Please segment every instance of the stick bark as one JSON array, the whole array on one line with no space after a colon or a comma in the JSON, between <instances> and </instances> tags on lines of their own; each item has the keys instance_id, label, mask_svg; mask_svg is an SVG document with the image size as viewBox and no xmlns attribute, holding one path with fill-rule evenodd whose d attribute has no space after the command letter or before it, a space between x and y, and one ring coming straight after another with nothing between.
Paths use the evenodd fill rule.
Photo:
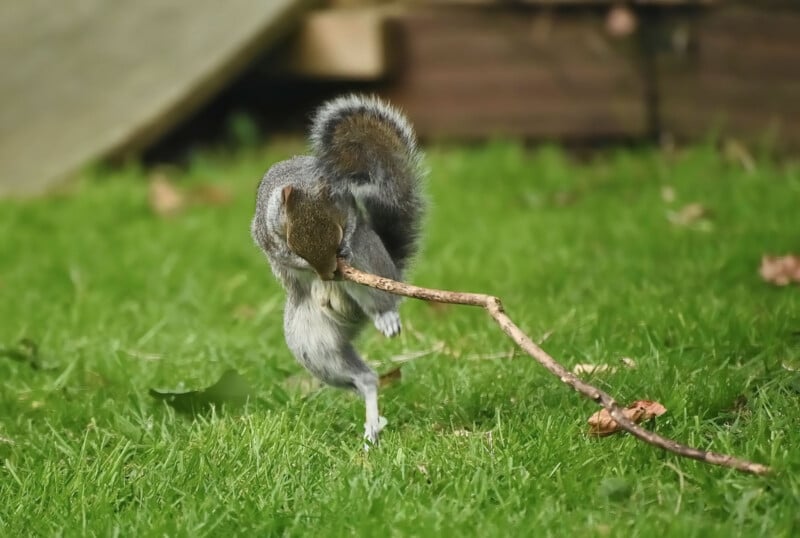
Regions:
<instances>
[{"instance_id":1,"label":"stick bark","mask_svg":"<svg viewBox=\"0 0 800 538\"><path fill-rule=\"evenodd\" d=\"M516 325L506 313L499 298L492 295L425 288L366 273L354 268L339 257L338 262L338 271L344 279L360 284L379 289L398 295L437 302L482 307L489 314L506 334L522 349L554 375L578 392L605 408L616 422L626 431L644 442L681 456L711 464L731 468L748 473L763 475L771 472L771 468L767 466L728 455L699 449L688 446L650 431L633 422L624 415L623 409L611 395L585 382L564 367L540 347Z\"/></svg>"}]
</instances>

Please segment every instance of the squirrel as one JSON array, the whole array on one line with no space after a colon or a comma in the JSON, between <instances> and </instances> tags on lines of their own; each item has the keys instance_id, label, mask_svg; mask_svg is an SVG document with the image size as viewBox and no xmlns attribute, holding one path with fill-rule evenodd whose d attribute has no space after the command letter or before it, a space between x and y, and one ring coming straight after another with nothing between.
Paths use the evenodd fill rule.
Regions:
<instances>
[{"instance_id":1,"label":"squirrel","mask_svg":"<svg viewBox=\"0 0 800 538\"><path fill-rule=\"evenodd\" d=\"M365 431L366 447L376 444L386 422L378 410L378 377L354 349L352 342L369 319L386 338L400 334L399 296L335 278L337 255L361 270L399 281L417 250L425 206L422 190L422 158L411 123L398 109L374 96L348 95L324 103L313 116L309 137L312 156L296 156L271 166L259 184L251 230L254 241L264 251L272 271L287 292L284 313L284 336L290 352L310 373L329 385L354 390L364 399L366 410Z\"/></svg>"}]
</instances>

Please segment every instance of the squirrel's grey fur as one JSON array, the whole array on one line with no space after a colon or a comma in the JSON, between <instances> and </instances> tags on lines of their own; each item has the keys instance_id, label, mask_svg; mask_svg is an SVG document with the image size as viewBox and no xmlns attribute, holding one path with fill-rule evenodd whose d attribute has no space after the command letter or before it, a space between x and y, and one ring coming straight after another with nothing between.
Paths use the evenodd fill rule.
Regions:
<instances>
[{"instance_id":1,"label":"squirrel's grey fur","mask_svg":"<svg viewBox=\"0 0 800 538\"><path fill-rule=\"evenodd\" d=\"M347 216L340 253L355 267L364 271L399 280L417 248L423 210L421 159L413 129L406 118L393 107L376 98L352 95L332 100L319 109L313 119L310 136L312 156L300 156L272 165L259 184L251 231L254 239L265 253L273 272L285 288L287 296L284 317L284 331L287 345L298 361L314 375L330 385L356 390L366 401L365 438L375 444L385 421L378 413L378 377L357 353L351 342L370 318L377 329L388 337L397 335L401 329L397 296L349 282L321 280L308 263L289 249L286 239L286 222L281 193L285 186L313 191L326 184L333 203Z\"/></svg>"}]
</instances>

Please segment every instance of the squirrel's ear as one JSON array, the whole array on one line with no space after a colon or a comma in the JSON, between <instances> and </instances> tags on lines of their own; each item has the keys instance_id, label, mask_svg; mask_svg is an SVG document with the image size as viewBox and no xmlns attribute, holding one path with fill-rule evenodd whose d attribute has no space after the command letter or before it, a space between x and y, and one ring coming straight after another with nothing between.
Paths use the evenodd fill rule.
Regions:
<instances>
[{"instance_id":1,"label":"squirrel's ear","mask_svg":"<svg viewBox=\"0 0 800 538\"><path fill-rule=\"evenodd\" d=\"M293 186L287 186L283 188L282 193L282 201L285 205L287 203L293 190Z\"/></svg>"}]
</instances>

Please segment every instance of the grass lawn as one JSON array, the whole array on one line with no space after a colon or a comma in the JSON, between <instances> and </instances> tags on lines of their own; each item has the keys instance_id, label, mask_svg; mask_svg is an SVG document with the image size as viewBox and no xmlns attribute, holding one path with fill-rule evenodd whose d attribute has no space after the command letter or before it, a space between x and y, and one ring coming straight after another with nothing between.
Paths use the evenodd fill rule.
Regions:
<instances>
[{"instance_id":1,"label":"grass lawn","mask_svg":"<svg viewBox=\"0 0 800 538\"><path fill-rule=\"evenodd\" d=\"M585 421L597 406L565 387L527 356L499 357L513 346L481 310L404 302L405 333L390 342L369 328L358 346L382 373L402 362L402 381L382 390L382 413L390 420L378 450L362 452L363 404L352 394L329 388L311 389L282 341L282 292L248 234L256 183L268 166L291 149L198 156L185 171L168 172L182 188L214 182L234 195L228 204L196 204L171 219L155 216L147 203L147 172L135 168L93 172L66 193L35 201L0 203L0 369L0 535L186 536L351 535L438 536L800 536L800 287L777 288L760 281L758 270L761 254L800 251L800 168L759 159L749 171L705 145L670 155L647 149L610 151L581 165L553 147L531 151L500 142L477 149L431 148L428 152L430 208L425 245L410 279L421 285L488 292L502 297L510 316L564 364L611 363L630 356L639 366L591 378L621 401L656 399L669 409L652 427L677 440L773 465L777 473L761 478L674 457L625 435L591 439ZM231 368L242 374L256 394L245 408L190 417L151 397L149 388L205 389ZM708 218L684 224L671 222L667 215L695 201L708 210ZM23 337L38 344L38 370L27 360Z\"/></svg>"}]
</instances>

